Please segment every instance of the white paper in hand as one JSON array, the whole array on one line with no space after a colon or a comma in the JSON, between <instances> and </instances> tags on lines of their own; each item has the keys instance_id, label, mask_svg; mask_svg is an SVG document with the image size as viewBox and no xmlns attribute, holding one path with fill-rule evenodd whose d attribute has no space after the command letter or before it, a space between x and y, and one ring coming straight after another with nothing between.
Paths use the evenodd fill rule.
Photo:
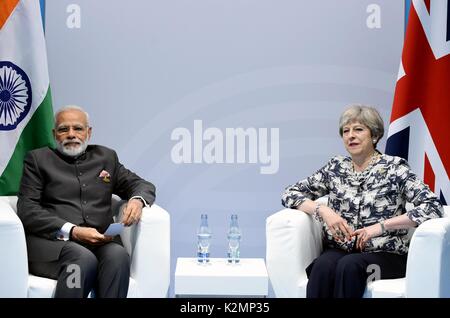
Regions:
<instances>
[{"instance_id":1,"label":"white paper in hand","mask_svg":"<svg viewBox=\"0 0 450 318\"><path fill-rule=\"evenodd\" d=\"M102 234L109 236L114 236L119 235L122 231L124 227L124 224L122 223L113 223L111 224L110 224L106 231Z\"/></svg>"}]
</instances>

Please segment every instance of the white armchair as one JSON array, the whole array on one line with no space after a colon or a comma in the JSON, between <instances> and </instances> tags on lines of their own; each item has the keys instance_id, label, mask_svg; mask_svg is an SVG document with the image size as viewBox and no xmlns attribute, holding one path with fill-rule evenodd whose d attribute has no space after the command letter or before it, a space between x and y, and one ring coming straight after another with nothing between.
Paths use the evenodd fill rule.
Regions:
<instances>
[{"instance_id":1,"label":"white armchair","mask_svg":"<svg viewBox=\"0 0 450 318\"><path fill-rule=\"evenodd\" d=\"M322 233L321 224L313 218L305 213L291 209L284 209L266 218L266 261L269 277L276 297L306 297L306 286L308 281L305 269L322 252ZM415 230L411 240L407 261L406 275L404 278L379 280L368 284L364 294L365 298L424 297L450 297L450 206L444 206L445 217L426 221Z\"/></svg>"},{"instance_id":2,"label":"white armchair","mask_svg":"<svg viewBox=\"0 0 450 318\"><path fill-rule=\"evenodd\" d=\"M137 225L127 227L121 235L122 241L131 258L131 270L128 297L142 297L153 298L167 297L170 280L170 217L167 211L154 204L149 208L144 208L141 220ZM22 224L16 213L17 197L11 197L2 196L0 200L0 253L2 260L2 269L0 273L0 297L31 297L48 298L53 297L56 285L56 280L35 276L28 273L28 266L25 236ZM113 206L114 210L120 209L122 201L117 197L113 197Z\"/></svg>"}]
</instances>

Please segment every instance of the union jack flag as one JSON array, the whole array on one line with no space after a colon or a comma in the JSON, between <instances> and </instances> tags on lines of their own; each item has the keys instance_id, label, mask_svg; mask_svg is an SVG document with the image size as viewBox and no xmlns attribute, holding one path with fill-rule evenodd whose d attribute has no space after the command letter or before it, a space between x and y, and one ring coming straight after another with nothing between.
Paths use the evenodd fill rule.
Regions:
<instances>
[{"instance_id":1,"label":"union jack flag","mask_svg":"<svg viewBox=\"0 0 450 318\"><path fill-rule=\"evenodd\" d=\"M412 170L420 176L440 198L442 204L448 204L450 197L450 51L450 6L448 0L412 0L405 37L401 62L395 92L385 153L399 156L408 160Z\"/></svg>"}]
</instances>

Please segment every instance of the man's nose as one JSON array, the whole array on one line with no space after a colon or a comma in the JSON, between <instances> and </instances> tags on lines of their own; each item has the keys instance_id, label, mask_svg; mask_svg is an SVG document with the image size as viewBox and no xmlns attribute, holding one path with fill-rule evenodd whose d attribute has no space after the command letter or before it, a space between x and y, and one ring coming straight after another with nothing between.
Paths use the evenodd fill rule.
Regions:
<instances>
[{"instance_id":1,"label":"man's nose","mask_svg":"<svg viewBox=\"0 0 450 318\"><path fill-rule=\"evenodd\" d=\"M67 136L67 138L71 138L72 139L76 137L75 132L75 130L71 127L70 126Z\"/></svg>"}]
</instances>

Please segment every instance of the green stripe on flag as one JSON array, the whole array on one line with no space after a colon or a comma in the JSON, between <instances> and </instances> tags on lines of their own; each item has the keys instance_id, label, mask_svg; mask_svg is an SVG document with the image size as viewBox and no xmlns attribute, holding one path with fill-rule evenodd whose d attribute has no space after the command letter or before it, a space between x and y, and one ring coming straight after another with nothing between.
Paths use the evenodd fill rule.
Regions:
<instances>
[{"instance_id":1,"label":"green stripe on flag","mask_svg":"<svg viewBox=\"0 0 450 318\"><path fill-rule=\"evenodd\" d=\"M3 173L0 178L0 196L9 195L17 195L22 174L23 164L23 160L26 154L30 150L46 146L54 147L55 145L52 130L54 123L54 117L51 100L51 91L49 86L46 96L24 129L16 145L14 152Z\"/></svg>"}]
</instances>

